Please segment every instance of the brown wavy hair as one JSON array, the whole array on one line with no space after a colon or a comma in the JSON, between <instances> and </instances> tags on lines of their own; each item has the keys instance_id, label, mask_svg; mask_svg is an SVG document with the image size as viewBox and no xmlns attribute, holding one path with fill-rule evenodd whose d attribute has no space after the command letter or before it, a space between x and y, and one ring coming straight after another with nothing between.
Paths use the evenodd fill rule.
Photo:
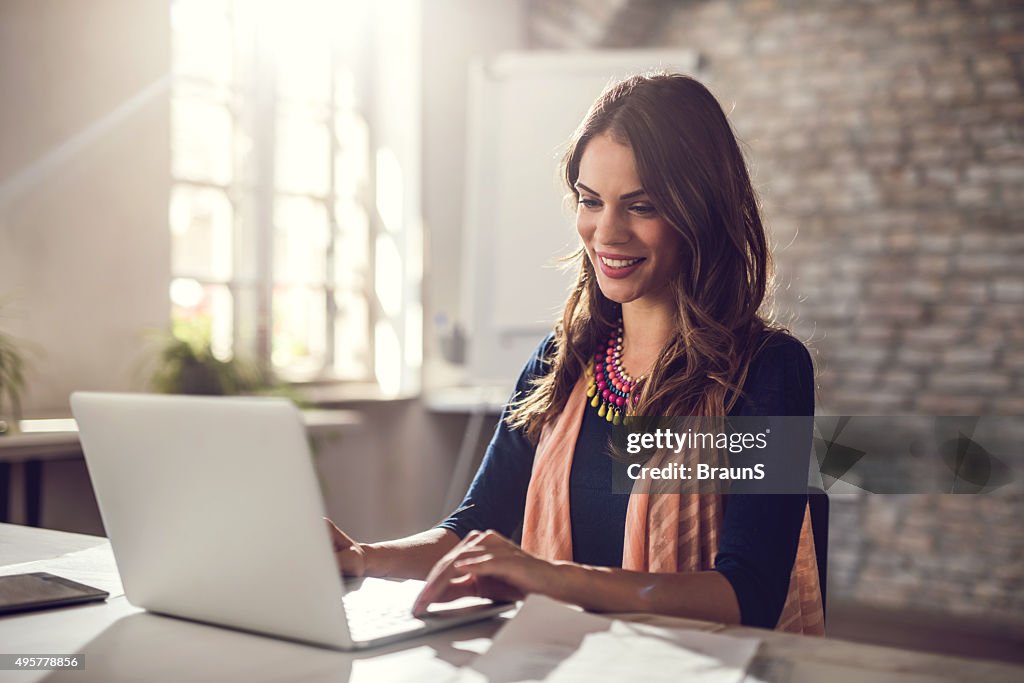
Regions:
<instances>
[{"instance_id":1,"label":"brown wavy hair","mask_svg":"<svg viewBox=\"0 0 1024 683\"><path fill-rule=\"evenodd\" d=\"M562 161L562 172L571 196L578 201L577 181L582 156L591 138L607 133L632 149L643 188L660 215L681 235L682 267L673 286L677 333L668 341L649 375L637 383L638 401L633 413L646 416L725 416L739 398L752 358L771 337L765 331L779 331L760 314L771 288L772 260L757 200L740 147L720 104L701 83L685 75L660 73L634 76L611 85L599 96L572 137ZM561 412L577 380L620 317L621 306L602 295L590 258L582 247L568 259L578 262L578 276L556 329L552 353L545 359L550 368L514 406L506 421L511 428L522 428L535 443L543 427Z\"/></svg>"}]
</instances>

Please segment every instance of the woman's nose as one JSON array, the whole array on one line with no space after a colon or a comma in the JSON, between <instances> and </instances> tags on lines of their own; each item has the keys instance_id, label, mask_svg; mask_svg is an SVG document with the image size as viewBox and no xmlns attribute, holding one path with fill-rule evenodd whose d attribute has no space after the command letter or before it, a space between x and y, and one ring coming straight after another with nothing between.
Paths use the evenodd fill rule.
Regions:
<instances>
[{"instance_id":1,"label":"woman's nose","mask_svg":"<svg viewBox=\"0 0 1024 683\"><path fill-rule=\"evenodd\" d=\"M605 208L597 217L596 222L595 239L600 244L618 244L628 240L628 230L625 225L621 216L611 209Z\"/></svg>"}]
</instances>

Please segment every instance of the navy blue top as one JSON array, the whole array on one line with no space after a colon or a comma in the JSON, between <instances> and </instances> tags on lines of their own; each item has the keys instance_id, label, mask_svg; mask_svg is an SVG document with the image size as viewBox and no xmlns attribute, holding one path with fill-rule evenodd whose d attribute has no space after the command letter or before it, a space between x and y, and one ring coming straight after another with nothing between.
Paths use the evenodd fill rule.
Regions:
<instances>
[{"instance_id":1,"label":"navy blue top","mask_svg":"<svg viewBox=\"0 0 1024 683\"><path fill-rule=\"evenodd\" d=\"M732 493L725 497L724 523L714 568L728 579L737 596L743 624L774 629L786 597L806 503L806 495L787 494L765 495ZM576 444L569 483L573 554L575 563L621 568L628 494L612 492L613 461L607 454L611 425L587 404ZM459 509L438 525L463 537L472 530L493 529L517 541L520 537L535 448L522 431L509 428L504 421L510 410L506 407L477 473ZM814 415L813 370L809 354L801 343L788 335L776 335L752 361L741 398L729 415L758 416ZM553 335L547 336L528 361L515 387L518 396L530 389L530 380L550 370L545 358L553 349ZM810 453L810 432L806 451Z\"/></svg>"}]
</instances>

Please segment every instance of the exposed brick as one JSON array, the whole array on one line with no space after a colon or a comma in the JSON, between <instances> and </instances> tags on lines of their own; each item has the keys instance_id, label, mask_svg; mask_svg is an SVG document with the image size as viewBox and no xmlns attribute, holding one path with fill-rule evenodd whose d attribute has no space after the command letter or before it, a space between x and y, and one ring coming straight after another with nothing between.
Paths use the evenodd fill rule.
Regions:
<instances>
[{"instance_id":1,"label":"exposed brick","mask_svg":"<svg viewBox=\"0 0 1024 683\"><path fill-rule=\"evenodd\" d=\"M984 368L992 365L996 357L996 350L991 348L958 347L945 350L942 356L943 366L957 369L972 368Z\"/></svg>"},{"instance_id":2,"label":"exposed brick","mask_svg":"<svg viewBox=\"0 0 1024 683\"><path fill-rule=\"evenodd\" d=\"M987 283L983 281L974 281L960 280L949 284L947 292L950 301L977 304L983 303L988 300L988 290Z\"/></svg>"},{"instance_id":3,"label":"exposed brick","mask_svg":"<svg viewBox=\"0 0 1024 683\"><path fill-rule=\"evenodd\" d=\"M1008 350L1003 355L1002 362L1002 366L1008 370L1015 371L1019 371L1024 370L1024 349L1017 348Z\"/></svg>"},{"instance_id":4,"label":"exposed brick","mask_svg":"<svg viewBox=\"0 0 1024 683\"><path fill-rule=\"evenodd\" d=\"M989 54L979 56L974 62L974 69L979 75L986 76L1010 76L1013 72L1013 68L1012 63L1008 56L1003 54Z\"/></svg>"},{"instance_id":5,"label":"exposed brick","mask_svg":"<svg viewBox=\"0 0 1024 683\"><path fill-rule=\"evenodd\" d=\"M951 344L959 342L967 336L964 329L958 326L950 324L942 324L907 330L904 339L905 343L912 346L925 347L929 346L943 348Z\"/></svg>"},{"instance_id":6,"label":"exposed brick","mask_svg":"<svg viewBox=\"0 0 1024 683\"><path fill-rule=\"evenodd\" d=\"M1024 303L1024 279L998 279L993 282L993 299L998 302L1017 303ZM1024 312L1021 312L1021 317L1024 318Z\"/></svg>"},{"instance_id":7,"label":"exposed brick","mask_svg":"<svg viewBox=\"0 0 1024 683\"><path fill-rule=\"evenodd\" d=\"M1024 397L1003 397L995 400L993 406L995 414L1002 415L1024 416Z\"/></svg>"},{"instance_id":8,"label":"exposed brick","mask_svg":"<svg viewBox=\"0 0 1024 683\"><path fill-rule=\"evenodd\" d=\"M938 360L939 356L938 350L931 348L925 348L920 345L913 345L907 344L900 347L897 352L896 360L900 367L915 368L930 367Z\"/></svg>"},{"instance_id":9,"label":"exposed brick","mask_svg":"<svg viewBox=\"0 0 1024 683\"><path fill-rule=\"evenodd\" d=\"M1007 390L1011 385L1010 378L1001 373L978 371L974 372L956 371L948 371L933 375L930 387L940 391L963 391L998 392Z\"/></svg>"},{"instance_id":10,"label":"exposed brick","mask_svg":"<svg viewBox=\"0 0 1024 683\"><path fill-rule=\"evenodd\" d=\"M1016 272L1020 265L1014 255L1005 253L997 252L993 253L961 253L956 255L956 264L959 272L966 274L990 276L994 274Z\"/></svg>"},{"instance_id":11,"label":"exposed brick","mask_svg":"<svg viewBox=\"0 0 1024 683\"><path fill-rule=\"evenodd\" d=\"M990 186L980 185L965 185L956 187L953 193L953 197L956 204L963 207L983 207L989 204L993 200L994 192Z\"/></svg>"}]
</instances>

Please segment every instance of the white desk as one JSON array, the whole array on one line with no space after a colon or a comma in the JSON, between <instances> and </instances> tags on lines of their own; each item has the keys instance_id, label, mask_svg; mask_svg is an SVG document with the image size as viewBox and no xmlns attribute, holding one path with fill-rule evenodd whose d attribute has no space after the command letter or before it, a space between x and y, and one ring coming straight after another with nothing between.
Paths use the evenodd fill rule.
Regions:
<instances>
[{"instance_id":1,"label":"white desk","mask_svg":"<svg viewBox=\"0 0 1024 683\"><path fill-rule=\"evenodd\" d=\"M130 606L122 595L104 603L0 618L0 652L30 654L85 654L84 671L0 671L0 681L255 681L373 681L444 681L453 677L458 667L469 663L489 645L491 635L502 625L500 620L477 623L363 653L342 653L149 614ZM638 620L757 637L763 641L748 678L748 682L859 681L916 682L932 680L1024 681L1024 667L981 660L961 659L746 628L637 615ZM53 559L63 554L106 544L105 539L0 523L0 574L5 566L27 561Z\"/></svg>"}]
</instances>

